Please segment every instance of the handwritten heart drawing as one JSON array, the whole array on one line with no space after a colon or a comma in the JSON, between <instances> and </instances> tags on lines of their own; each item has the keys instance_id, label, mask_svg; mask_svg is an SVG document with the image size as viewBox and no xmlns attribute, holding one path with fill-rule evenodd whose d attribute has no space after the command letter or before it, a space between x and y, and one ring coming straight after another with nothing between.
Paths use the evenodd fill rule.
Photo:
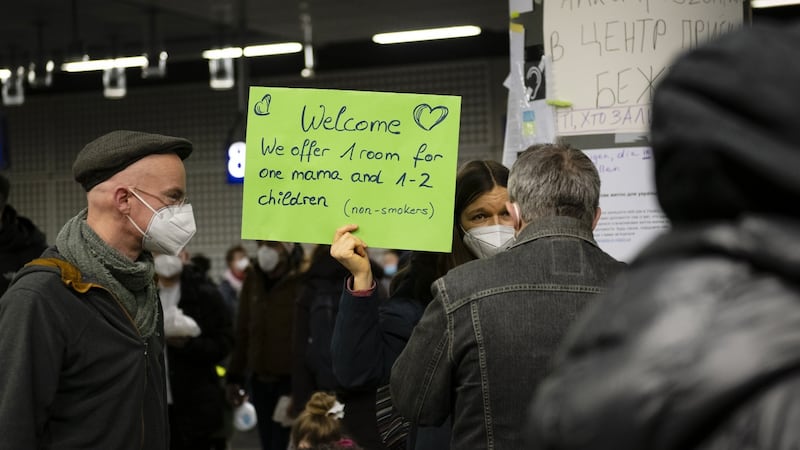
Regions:
<instances>
[{"instance_id":1,"label":"handwritten heart drawing","mask_svg":"<svg viewBox=\"0 0 800 450\"><path fill-rule=\"evenodd\" d=\"M415 107L413 112L414 120L419 127L427 131L431 130L445 119L449 112L448 108L444 106L431 107L430 105L423 103Z\"/></svg>"},{"instance_id":2,"label":"handwritten heart drawing","mask_svg":"<svg viewBox=\"0 0 800 450\"><path fill-rule=\"evenodd\" d=\"M271 94L265 94L260 101L257 102L254 107L254 114L261 116L265 116L270 114L269 111L271 100Z\"/></svg>"}]
</instances>

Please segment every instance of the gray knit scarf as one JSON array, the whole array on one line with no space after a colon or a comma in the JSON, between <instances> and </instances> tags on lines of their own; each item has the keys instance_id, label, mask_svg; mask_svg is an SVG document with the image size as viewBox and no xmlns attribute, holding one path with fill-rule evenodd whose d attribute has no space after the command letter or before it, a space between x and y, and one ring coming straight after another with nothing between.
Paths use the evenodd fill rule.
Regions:
<instances>
[{"instance_id":1,"label":"gray knit scarf","mask_svg":"<svg viewBox=\"0 0 800 450\"><path fill-rule=\"evenodd\" d=\"M157 292L154 280L154 269L152 255L148 252L143 252L137 261L132 261L121 253L104 242L86 223L87 209L84 209L63 226L56 239L56 245L61 256L80 270L84 277L97 282L114 294L133 319L140 334L144 337L149 337L155 330L158 317L158 303Z\"/></svg>"}]
</instances>

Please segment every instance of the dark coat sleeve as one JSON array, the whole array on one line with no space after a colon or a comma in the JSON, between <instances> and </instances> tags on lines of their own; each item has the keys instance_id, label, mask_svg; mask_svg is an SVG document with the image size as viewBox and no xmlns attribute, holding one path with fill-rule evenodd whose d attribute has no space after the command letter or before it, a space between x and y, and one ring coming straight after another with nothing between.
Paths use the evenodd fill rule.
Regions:
<instances>
[{"instance_id":1,"label":"dark coat sleeve","mask_svg":"<svg viewBox=\"0 0 800 450\"><path fill-rule=\"evenodd\" d=\"M392 298L381 302L377 289L368 297L355 297L348 290L344 289L340 302L331 345L332 363L335 376L345 389L354 389L380 386L388 383L392 365L405 346L415 326L422 314L422 306L417 302L407 298Z\"/></svg>"}]
</instances>

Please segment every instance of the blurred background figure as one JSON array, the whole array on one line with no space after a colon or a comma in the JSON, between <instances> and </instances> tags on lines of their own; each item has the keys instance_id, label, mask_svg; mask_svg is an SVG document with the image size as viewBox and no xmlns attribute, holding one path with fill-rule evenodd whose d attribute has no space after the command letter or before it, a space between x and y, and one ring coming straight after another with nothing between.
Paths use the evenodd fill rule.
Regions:
<instances>
[{"instance_id":1,"label":"blurred background figure","mask_svg":"<svg viewBox=\"0 0 800 450\"><path fill-rule=\"evenodd\" d=\"M250 267L243 283L236 322L236 341L228 367L226 378L227 397L232 406L239 407L247 396L256 409L258 419L257 426L263 450L285 450L289 442L289 428L271 420L276 406L281 396L291 396L292 347L293 308L300 291L301 270L304 254L302 246L294 243L271 241L258 241L257 264Z\"/></svg>"},{"instance_id":2,"label":"blurred background figure","mask_svg":"<svg viewBox=\"0 0 800 450\"><path fill-rule=\"evenodd\" d=\"M323 392L316 392L310 398L296 420L292 427L291 438L291 448L299 450L303 449L316 450L337 450L348 449L357 450L361 449L354 440L347 436L341 426L341 420L349 414L346 410L348 405L340 403L336 396Z\"/></svg>"},{"instance_id":3,"label":"blurred background figure","mask_svg":"<svg viewBox=\"0 0 800 450\"><path fill-rule=\"evenodd\" d=\"M5 292L18 269L28 262L40 256L47 246L45 235L36 227L31 220L17 214L16 210L8 203L10 192L10 181L0 174L0 296Z\"/></svg>"},{"instance_id":4,"label":"blurred background figure","mask_svg":"<svg viewBox=\"0 0 800 450\"><path fill-rule=\"evenodd\" d=\"M225 416L226 402L222 382L217 373L216 367L229 353L233 345L233 332L231 322L221 297L214 284L202 275L202 270L196 270L184 265L180 257L160 254L154 257L155 270L158 277L158 287L164 313L164 328L166 341L167 393L169 408L170 434L170 449L175 450L222 450L226 449Z\"/></svg>"},{"instance_id":5,"label":"blurred background figure","mask_svg":"<svg viewBox=\"0 0 800 450\"><path fill-rule=\"evenodd\" d=\"M454 267L502 251L513 242L514 231L513 222L506 208L509 169L497 162L490 160L475 160L464 164L457 173L451 253L411 252L391 283L390 298L387 302L379 302L379 291L363 241L351 234L358 226L345 226L336 231L331 253L350 273L341 300L331 347L334 372L339 382L348 389L377 388L376 400L377 424L385 446L391 449L415 449L436 450L449 448L450 428L448 423L438 427L424 427L408 432L410 423L394 411L388 387L391 368L432 299L431 284Z\"/></svg>"},{"instance_id":6,"label":"blurred background figure","mask_svg":"<svg viewBox=\"0 0 800 450\"><path fill-rule=\"evenodd\" d=\"M330 255L330 245L318 245L313 251L308 269L302 275L302 289L295 306L294 325L294 367L292 377L292 406L291 415L297 416L315 391L335 392L340 401L348 405L348 413L342 420L343 429L366 449L379 449L383 447L376 426L375 388L344 389L334 376L331 358L332 335L344 286L343 281L348 273L346 269ZM383 271L377 262L371 261L373 272L378 280ZM385 293L380 293L381 298L385 298Z\"/></svg>"},{"instance_id":7,"label":"blurred background figure","mask_svg":"<svg viewBox=\"0 0 800 450\"><path fill-rule=\"evenodd\" d=\"M208 281L213 283L210 274L211 266L211 262L210 258L205 255L201 253L190 255L188 262L183 263L192 267L199 274Z\"/></svg>"},{"instance_id":8,"label":"blurred background figure","mask_svg":"<svg viewBox=\"0 0 800 450\"><path fill-rule=\"evenodd\" d=\"M238 311L238 307L240 295L247 270L250 265L250 260L245 249L242 245L236 245L231 247L227 250L225 255L226 269L218 286L224 301L235 323Z\"/></svg>"},{"instance_id":9,"label":"blurred background figure","mask_svg":"<svg viewBox=\"0 0 800 450\"><path fill-rule=\"evenodd\" d=\"M380 260L384 275L381 282L386 292L389 292L391 281L399 269L400 261L400 256L397 250L388 249L383 252Z\"/></svg>"}]
</instances>

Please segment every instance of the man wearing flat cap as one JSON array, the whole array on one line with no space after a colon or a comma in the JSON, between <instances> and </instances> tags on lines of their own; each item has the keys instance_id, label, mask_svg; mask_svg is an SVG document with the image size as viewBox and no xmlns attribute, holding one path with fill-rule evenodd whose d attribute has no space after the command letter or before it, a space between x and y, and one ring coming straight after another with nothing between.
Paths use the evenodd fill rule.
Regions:
<instances>
[{"instance_id":1,"label":"man wearing flat cap","mask_svg":"<svg viewBox=\"0 0 800 450\"><path fill-rule=\"evenodd\" d=\"M196 232L191 206L186 201L185 159L192 152L192 144L185 139L133 131L113 131L87 144L73 163L74 178L86 189L88 206L63 226L53 246L18 272L8 291L0 299L0 449L168 449L169 443L163 348L163 320L154 280L153 251L176 255Z\"/></svg>"}]
</instances>

